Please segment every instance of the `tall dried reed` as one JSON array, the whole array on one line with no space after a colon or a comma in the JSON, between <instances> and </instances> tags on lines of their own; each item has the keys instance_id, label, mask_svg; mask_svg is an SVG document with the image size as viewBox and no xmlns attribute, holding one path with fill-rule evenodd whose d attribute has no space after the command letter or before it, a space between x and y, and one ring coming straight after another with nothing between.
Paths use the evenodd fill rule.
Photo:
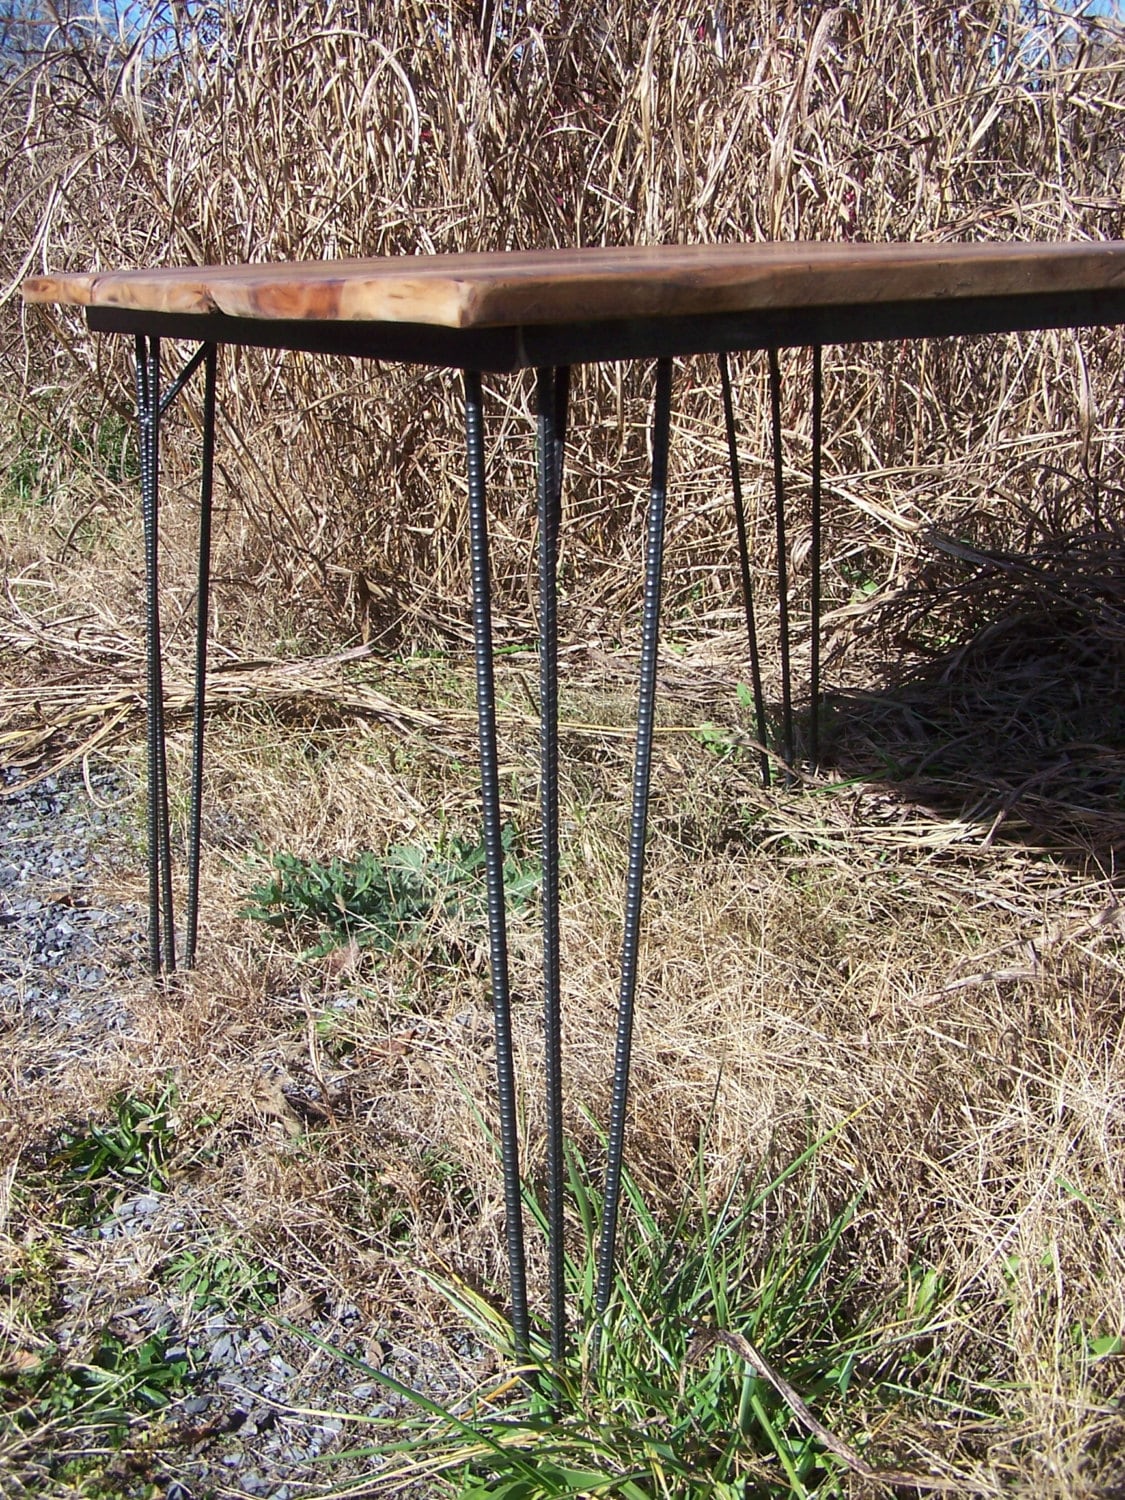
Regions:
<instances>
[{"instance_id":1,"label":"tall dried reed","mask_svg":"<svg viewBox=\"0 0 1125 1500\"><path fill-rule=\"evenodd\" d=\"M24 422L82 442L106 404L130 412L127 350L87 336L74 316L20 311L14 293L22 275L44 269L686 240L1096 238L1122 235L1123 26L1038 3L864 0L830 8L765 0L698 8L634 0L534 0L491 8L450 0L286 0L154 5L139 28L134 6L45 6L56 23L31 29L22 66L11 52L0 92L2 359ZM234 643L285 617L296 635L417 635L460 622L466 587L458 384L439 374L242 352L223 359L221 634ZM950 521L973 541L1005 534L1006 480L1035 453L1097 469L1108 437L1120 441L1121 339L1063 334L989 341L830 351L827 411L831 598L904 576L925 525ZM563 568L573 630L610 630L635 600L648 393L645 373L608 367L583 371L576 393ZM713 369L701 361L678 376L670 610L710 623L728 611L736 574ZM527 381L489 382L497 576L509 619L526 621L533 494ZM750 359L737 370L751 500L769 471L762 370ZM788 359L785 422L794 504L803 505L809 440L805 365ZM194 456L188 422L171 448L186 476ZM798 518L792 538L797 571L808 540Z\"/></svg>"}]
</instances>

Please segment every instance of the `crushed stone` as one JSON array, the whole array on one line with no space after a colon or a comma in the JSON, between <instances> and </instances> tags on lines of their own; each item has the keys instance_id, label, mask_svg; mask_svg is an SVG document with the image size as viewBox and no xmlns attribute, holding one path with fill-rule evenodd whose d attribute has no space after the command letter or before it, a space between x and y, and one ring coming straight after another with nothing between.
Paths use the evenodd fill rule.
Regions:
<instances>
[{"instance_id":1,"label":"crushed stone","mask_svg":"<svg viewBox=\"0 0 1125 1500\"><path fill-rule=\"evenodd\" d=\"M190 1372L187 1393L158 1413L163 1437L142 1480L134 1477L128 1452L109 1466L108 1479L120 1478L122 1496L157 1495L167 1500L252 1496L270 1500L297 1500L343 1476L323 1462L334 1450L364 1443L364 1429L347 1424L348 1413L395 1418L407 1402L364 1374L359 1363L371 1357L371 1331L356 1308L346 1305L304 1318L306 1328L289 1329L261 1314L192 1311L190 1299L154 1291L115 1311L106 1330L129 1344L160 1334L166 1360L184 1359ZM133 1024L122 993L144 976L147 966L146 913L136 905L104 906L98 893L115 862L143 859L134 790L115 769L87 776L61 774L22 788L12 773L0 774L0 1028L32 1027L56 1040L66 1056L89 1055ZM381 1368L404 1385L421 1387L432 1400L454 1403L467 1392L478 1352L466 1338L462 1348L411 1336L402 1345L380 1330ZM150 1191L121 1195L97 1223L66 1231L71 1241L135 1242L166 1236L172 1214L183 1243L185 1184L177 1184L176 1197ZM52 1337L60 1351L81 1345L84 1288L62 1287ZM64 1480L54 1492L40 1464L34 1476L0 1472L0 1494L73 1494ZM143 1422L130 1448L144 1447Z\"/></svg>"}]
</instances>

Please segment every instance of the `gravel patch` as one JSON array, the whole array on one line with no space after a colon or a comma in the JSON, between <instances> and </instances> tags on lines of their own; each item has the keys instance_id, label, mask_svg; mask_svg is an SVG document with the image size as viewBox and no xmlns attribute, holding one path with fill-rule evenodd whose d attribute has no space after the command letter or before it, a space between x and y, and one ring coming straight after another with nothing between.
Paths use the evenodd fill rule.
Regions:
<instances>
[{"instance_id":1,"label":"gravel patch","mask_svg":"<svg viewBox=\"0 0 1125 1500\"><path fill-rule=\"evenodd\" d=\"M62 1280L47 1335L62 1355L83 1349L99 1326L129 1349L159 1335L166 1361L182 1361L189 1372L185 1395L160 1412L157 1424L142 1416L104 1476L124 1496L192 1500L244 1495L290 1500L328 1486L336 1471L323 1466L324 1455L365 1441L364 1429L346 1424L347 1413L394 1418L405 1405L351 1361L368 1361L438 1401L453 1402L470 1387L479 1353L466 1338L460 1347L411 1335L402 1345L370 1328L355 1306L318 1307L283 1326L259 1305L203 1306L165 1286L150 1272L139 1277L152 1291L105 1309L109 1322L91 1324L91 1290L82 1277ZM0 1029L35 1028L44 1045L27 1049L39 1074L82 1057L96 1061L98 1050L130 1029L133 1013L122 997L147 973L146 913L135 905L107 906L99 895L116 863L141 859L131 789L119 773L109 770L90 776L89 791L79 776L50 777L27 789L12 789L16 777L6 775L0 802ZM192 1225L205 1223L206 1205L193 1206L189 1180L167 1193L145 1190L108 1200L91 1222L61 1229L64 1258L94 1267L105 1256L152 1268L198 1245ZM0 1459L0 1494L74 1495L67 1479L54 1475L51 1457L40 1453L5 1476Z\"/></svg>"},{"instance_id":2,"label":"gravel patch","mask_svg":"<svg viewBox=\"0 0 1125 1500\"><path fill-rule=\"evenodd\" d=\"M66 1033L69 1051L94 1046L108 1034L128 1028L131 1014L119 997L119 983L143 973L145 950L141 913L134 907L104 908L96 898L99 883L132 840L132 823L126 806L130 793L116 773L108 771L90 776L91 789L102 806L93 804L80 778L49 777L27 789L6 792L0 799L0 1020ZM18 777L5 772L4 785L10 788Z\"/></svg>"}]
</instances>

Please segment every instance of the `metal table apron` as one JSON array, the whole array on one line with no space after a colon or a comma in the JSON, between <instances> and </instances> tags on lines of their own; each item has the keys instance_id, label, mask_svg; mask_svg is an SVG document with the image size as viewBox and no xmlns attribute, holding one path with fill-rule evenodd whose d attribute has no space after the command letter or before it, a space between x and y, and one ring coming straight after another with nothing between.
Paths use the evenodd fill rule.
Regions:
<instances>
[{"instance_id":1,"label":"metal table apron","mask_svg":"<svg viewBox=\"0 0 1125 1500\"><path fill-rule=\"evenodd\" d=\"M318 285L315 268L260 267L35 279L24 286L26 300L81 303L91 330L135 339L146 572L150 965L157 976L176 965L165 750L158 580L159 418L200 367L205 379L185 959L191 965L196 946L217 347L230 344L426 364L463 372L474 642L491 977L512 1322L516 1352L524 1359L531 1343L523 1237L501 839L481 375L537 370L541 833L551 1360L561 1365L567 1354L563 1237L563 1100L560 1011L556 574L570 367L592 361L656 359L651 490L646 536L638 708L617 1025L603 1211L597 1262L596 1309L600 1319L610 1303L620 1195L644 876L674 358L689 355L718 355L763 780L770 771L728 353L766 350L769 366L782 700L782 775L794 760L778 349L805 346L812 350L811 761L817 758L821 456L821 349L828 344L1125 324L1125 242L1084 246L869 246L659 247L650 250L529 253L521 256L405 257L383 262L325 263L321 278L336 290L356 265L407 278L452 267L471 290L476 269L490 285L538 272L556 298L545 311L518 285L511 322L486 307L478 323L460 307L445 327L422 302L423 320L344 316L338 299L326 313L306 305L292 318L277 285ZM771 280L765 293L708 295L690 277L732 260ZM275 295L267 310L214 311L227 277L238 290L239 278L271 281ZM160 389L160 348L162 339L195 340L200 347L166 391ZM807 274L838 263L867 272L818 299ZM196 291L212 275L217 291L200 309L180 290ZM633 295L644 282L658 284L654 298ZM591 266L601 291L590 293ZM899 280L882 274L888 259Z\"/></svg>"}]
</instances>

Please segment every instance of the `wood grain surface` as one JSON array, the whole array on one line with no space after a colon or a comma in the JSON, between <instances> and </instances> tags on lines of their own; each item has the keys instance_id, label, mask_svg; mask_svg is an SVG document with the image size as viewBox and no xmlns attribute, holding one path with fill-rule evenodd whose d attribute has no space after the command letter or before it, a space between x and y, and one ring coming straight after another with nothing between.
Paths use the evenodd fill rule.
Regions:
<instances>
[{"instance_id":1,"label":"wood grain surface","mask_svg":"<svg viewBox=\"0 0 1125 1500\"><path fill-rule=\"evenodd\" d=\"M1125 289L1125 240L1098 243L880 244L792 243L672 246L518 252L507 254L408 256L373 259L127 271L35 277L22 283L24 301L275 320L417 323L460 329L562 324L620 318L652 318L820 306Z\"/></svg>"}]
</instances>

